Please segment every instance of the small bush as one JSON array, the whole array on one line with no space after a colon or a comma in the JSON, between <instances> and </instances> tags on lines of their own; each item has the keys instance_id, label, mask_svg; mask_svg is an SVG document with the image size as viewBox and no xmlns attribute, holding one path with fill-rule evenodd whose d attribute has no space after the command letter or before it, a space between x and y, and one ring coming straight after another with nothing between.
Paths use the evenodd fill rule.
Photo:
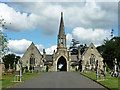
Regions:
<instances>
[{"instance_id":1,"label":"small bush","mask_svg":"<svg viewBox=\"0 0 120 90\"><path fill-rule=\"evenodd\" d=\"M111 70L108 66L107 64L106 66L106 70L107 72L111 71Z\"/></svg>"}]
</instances>

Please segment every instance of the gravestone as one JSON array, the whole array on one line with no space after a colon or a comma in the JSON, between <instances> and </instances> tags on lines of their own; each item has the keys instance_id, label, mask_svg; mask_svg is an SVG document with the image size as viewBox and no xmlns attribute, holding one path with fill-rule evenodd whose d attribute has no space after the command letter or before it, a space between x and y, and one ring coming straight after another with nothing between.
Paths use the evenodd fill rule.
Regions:
<instances>
[{"instance_id":1,"label":"gravestone","mask_svg":"<svg viewBox=\"0 0 120 90\"><path fill-rule=\"evenodd\" d=\"M106 69L106 65L107 65L105 61L104 68L104 72L105 76L107 73Z\"/></svg>"},{"instance_id":2,"label":"gravestone","mask_svg":"<svg viewBox=\"0 0 120 90\"><path fill-rule=\"evenodd\" d=\"M9 65L9 71L10 69L10 63Z\"/></svg>"},{"instance_id":3,"label":"gravestone","mask_svg":"<svg viewBox=\"0 0 120 90\"><path fill-rule=\"evenodd\" d=\"M18 63L16 65L16 71L20 71L20 62L18 60Z\"/></svg>"},{"instance_id":4,"label":"gravestone","mask_svg":"<svg viewBox=\"0 0 120 90\"><path fill-rule=\"evenodd\" d=\"M118 76L116 77L120 78L120 63L119 61L118 70Z\"/></svg>"},{"instance_id":5,"label":"gravestone","mask_svg":"<svg viewBox=\"0 0 120 90\"><path fill-rule=\"evenodd\" d=\"M114 66L112 73L112 76L115 77L117 76L117 68L116 63L117 65L117 59L115 58L114 62L113 60Z\"/></svg>"}]
</instances>

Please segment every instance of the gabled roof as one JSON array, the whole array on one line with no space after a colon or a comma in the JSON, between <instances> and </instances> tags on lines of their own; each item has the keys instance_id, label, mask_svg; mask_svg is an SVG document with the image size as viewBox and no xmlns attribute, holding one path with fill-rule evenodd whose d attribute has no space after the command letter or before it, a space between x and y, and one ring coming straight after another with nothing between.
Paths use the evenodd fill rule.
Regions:
<instances>
[{"instance_id":1,"label":"gabled roof","mask_svg":"<svg viewBox=\"0 0 120 90\"><path fill-rule=\"evenodd\" d=\"M101 55L96 48L92 42L89 47L86 49L82 55L82 56L85 55L85 54L88 50L89 49L92 47L97 50L97 51L100 55L101 57Z\"/></svg>"},{"instance_id":2,"label":"gabled roof","mask_svg":"<svg viewBox=\"0 0 120 90\"><path fill-rule=\"evenodd\" d=\"M23 57L30 48L31 46L35 47L39 54L41 55L41 54L37 47L35 46L33 42L32 42L30 46L28 47L26 51L22 57Z\"/></svg>"}]
</instances>

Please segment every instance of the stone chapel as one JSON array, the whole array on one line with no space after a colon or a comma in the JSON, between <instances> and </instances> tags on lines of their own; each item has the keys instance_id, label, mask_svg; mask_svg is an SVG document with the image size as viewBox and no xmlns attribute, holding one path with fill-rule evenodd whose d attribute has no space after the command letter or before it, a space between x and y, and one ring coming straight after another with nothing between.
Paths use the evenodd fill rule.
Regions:
<instances>
[{"instance_id":1,"label":"stone chapel","mask_svg":"<svg viewBox=\"0 0 120 90\"><path fill-rule=\"evenodd\" d=\"M46 68L50 68L47 70L52 71L74 71L79 68L80 64L81 61L81 65L82 71L94 69L93 70L96 68L96 62L98 61L99 68L102 70L103 70L103 59L99 52L98 51L95 47L93 43L91 43L89 47L85 50L85 51L81 56L80 50L78 50L78 55L71 55L71 53L68 49L67 51L66 40L66 36L64 27L63 14L61 11L61 18L60 23L58 36L57 41L57 51L54 50L52 55L47 54L44 48L43 51L43 56L34 44L33 41L26 51L22 58L22 65L23 67L27 67L29 71L30 69L30 67L34 67L34 70L37 71L46 71Z\"/></svg>"}]
</instances>

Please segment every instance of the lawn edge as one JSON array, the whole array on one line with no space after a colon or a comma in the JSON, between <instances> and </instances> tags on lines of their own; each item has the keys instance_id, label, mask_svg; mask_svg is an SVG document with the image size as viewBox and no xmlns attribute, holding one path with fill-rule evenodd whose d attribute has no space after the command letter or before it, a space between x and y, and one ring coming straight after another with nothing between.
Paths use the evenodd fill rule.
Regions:
<instances>
[{"instance_id":1,"label":"lawn edge","mask_svg":"<svg viewBox=\"0 0 120 90\"><path fill-rule=\"evenodd\" d=\"M13 86L18 85L27 81L36 77L39 77L37 76L35 76L31 78L23 81L15 84L13 85L11 85L5 88L2 88L2 90L8 89L12 87ZM38 76L42 75L44 73L42 73Z\"/></svg>"},{"instance_id":2,"label":"lawn edge","mask_svg":"<svg viewBox=\"0 0 120 90\"><path fill-rule=\"evenodd\" d=\"M109 90L111 90L111 88L109 88L102 84L91 78L81 73L80 74L84 76L97 83L98 84L99 84L104 87L108 89Z\"/></svg>"}]
</instances>

